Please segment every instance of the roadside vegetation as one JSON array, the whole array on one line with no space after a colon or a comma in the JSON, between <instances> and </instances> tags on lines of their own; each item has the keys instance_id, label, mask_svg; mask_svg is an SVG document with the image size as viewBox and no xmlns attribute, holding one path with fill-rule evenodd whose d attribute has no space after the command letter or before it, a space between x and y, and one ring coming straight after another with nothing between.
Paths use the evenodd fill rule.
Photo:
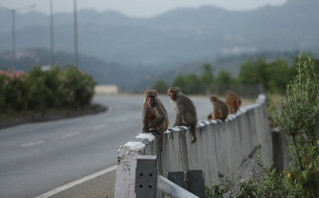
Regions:
<instances>
[{"instance_id":1,"label":"roadside vegetation","mask_svg":"<svg viewBox=\"0 0 319 198\"><path fill-rule=\"evenodd\" d=\"M297 72L297 67L296 63L299 61L297 57L294 62L290 63L284 60L279 58L273 61L268 61L261 57L259 58L250 60L241 65L238 75L234 75L227 71L223 70L216 74L213 66L207 63L202 66L202 71L199 75L195 74L181 74L174 78L172 82L168 82L163 80L159 80L153 84L153 88L162 93L166 93L167 89L172 86L178 86L185 94L205 94L210 93L217 94L224 94L225 89L232 89L242 95L250 95L250 93L261 91L271 95L284 93L286 86ZM313 59L314 64L316 67L314 68L317 73L319 70L319 59ZM261 87L257 85L262 85L263 90L260 90ZM306 56L312 57L312 55L310 54ZM305 57L301 59L307 59Z\"/></svg>"},{"instance_id":2,"label":"roadside vegetation","mask_svg":"<svg viewBox=\"0 0 319 198\"><path fill-rule=\"evenodd\" d=\"M32 111L37 112L43 112L54 109L79 109L89 105L94 94L94 89L95 83L91 77L77 68L72 66L67 66L63 68L56 66L51 67L49 70L41 70L41 66L35 66L28 72L24 72L12 70L7 72L0 69L0 108L1 116L7 116L19 114Z\"/></svg>"},{"instance_id":3,"label":"roadside vegetation","mask_svg":"<svg viewBox=\"0 0 319 198\"><path fill-rule=\"evenodd\" d=\"M254 164L255 168L252 172L252 177L244 180L238 176L227 176L220 180L213 182L212 186L206 188L206 197L210 198L221 197L319 197L319 71L319 64L318 60L312 60L311 57L300 57L299 55L295 70L290 73L294 74L293 78L288 82L282 97L273 107L272 116L274 121L273 123L279 132L285 136L289 144L289 152L291 159L290 165L284 171L279 171L271 166L265 166L258 155ZM276 90L269 87L265 86L269 91ZM282 72L279 75L285 76Z\"/></svg>"}]
</instances>

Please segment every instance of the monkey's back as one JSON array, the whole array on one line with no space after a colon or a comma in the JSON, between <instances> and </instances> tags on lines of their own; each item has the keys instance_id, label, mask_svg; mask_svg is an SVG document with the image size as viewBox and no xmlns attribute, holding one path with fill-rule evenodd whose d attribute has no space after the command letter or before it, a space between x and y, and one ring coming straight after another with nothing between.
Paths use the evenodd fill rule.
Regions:
<instances>
[{"instance_id":1,"label":"monkey's back","mask_svg":"<svg viewBox=\"0 0 319 198\"><path fill-rule=\"evenodd\" d=\"M190 98L185 95L181 93L180 94L180 103L182 106L182 108L179 108L183 111L181 112L184 116L185 122L192 126L197 125L197 113L196 108L193 102Z\"/></svg>"},{"instance_id":2,"label":"monkey's back","mask_svg":"<svg viewBox=\"0 0 319 198\"><path fill-rule=\"evenodd\" d=\"M227 117L229 112L228 111L228 107L226 103L220 100L218 100L213 103L213 118L215 119L219 119L223 121L225 121Z\"/></svg>"},{"instance_id":3,"label":"monkey's back","mask_svg":"<svg viewBox=\"0 0 319 198\"><path fill-rule=\"evenodd\" d=\"M169 123L168 114L166 109L160 99L158 97L158 102L161 107L163 111L163 113L165 117L165 119L162 126L161 126L159 130L162 132L166 131L168 129Z\"/></svg>"}]
</instances>

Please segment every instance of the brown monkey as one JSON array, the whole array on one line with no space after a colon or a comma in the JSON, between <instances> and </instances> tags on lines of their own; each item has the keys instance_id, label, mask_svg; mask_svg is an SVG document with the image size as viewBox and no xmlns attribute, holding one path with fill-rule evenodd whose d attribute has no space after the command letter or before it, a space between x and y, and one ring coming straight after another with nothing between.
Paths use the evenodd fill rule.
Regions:
<instances>
[{"instance_id":1,"label":"brown monkey","mask_svg":"<svg viewBox=\"0 0 319 198\"><path fill-rule=\"evenodd\" d=\"M168 96L169 96L173 103L174 108L176 112L176 117L175 122L173 126L185 126L190 127L190 131L193 137L192 143L196 142L197 138L196 136L197 116L195 105L193 103L187 96L182 93L178 87L172 87L168 89Z\"/></svg>"},{"instance_id":2,"label":"brown monkey","mask_svg":"<svg viewBox=\"0 0 319 198\"><path fill-rule=\"evenodd\" d=\"M238 95L235 92L228 90L225 92L226 98L226 102L228 106L229 112L231 114L236 113L238 111L241 104L241 100Z\"/></svg>"},{"instance_id":3,"label":"brown monkey","mask_svg":"<svg viewBox=\"0 0 319 198\"><path fill-rule=\"evenodd\" d=\"M210 114L209 114L207 118L213 120L219 119L223 121L227 118L228 114L228 108L225 102L222 101L215 96L214 95L210 97L210 100L213 106L213 112Z\"/></svg>"},{"instance_id":4,"label":"brown monkey","mask_svg":"<svg viewBox=\"0 0 319 198\"><path fill-rule=\"evenodd\" d=\"M157 98L158 93L154 90L146 90L144 94L145 96L145 100L143 104L142 117L142 124L143 132L155 132L160 133L162 145L163 143L163 132L168 129L169 122L168 115L166 110L164 106L158 97Z\"/></svg>"}]
</instances>

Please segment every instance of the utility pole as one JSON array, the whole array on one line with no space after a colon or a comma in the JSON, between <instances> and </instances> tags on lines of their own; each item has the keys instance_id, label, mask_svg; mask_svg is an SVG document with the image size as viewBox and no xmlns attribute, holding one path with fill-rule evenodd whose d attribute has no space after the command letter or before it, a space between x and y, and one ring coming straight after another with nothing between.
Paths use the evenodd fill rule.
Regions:
<instances>
[{"instance_id":1,"label":"utility pole","mask_svg":"<svg viewBox=\"0 0 319 198\"><path fill-rule=\"evenodd\" d=\"M11 54L12 58L12 68L14 71L15 67L15 58L16 60L15 51L15 15L16 11L19 11L25 9L31 9L35 7L35 5L29 5L31 6L27 6L19 8L14 9L1 6L1 8L5 9L11 12L12 14L12 56Z\"/></svg>"},{"instance_id":2,"label":"utility pole","mask_svg":"<svg viewBox=\"0 0 319 198\"><path fill-rule=\"evenodd\" d=\"M75 67L76 67L80 66L78 64L78 35L77 18L77 0L73 0L74 14L74 53L75 63Z\"/></svg>"}]
</instances>

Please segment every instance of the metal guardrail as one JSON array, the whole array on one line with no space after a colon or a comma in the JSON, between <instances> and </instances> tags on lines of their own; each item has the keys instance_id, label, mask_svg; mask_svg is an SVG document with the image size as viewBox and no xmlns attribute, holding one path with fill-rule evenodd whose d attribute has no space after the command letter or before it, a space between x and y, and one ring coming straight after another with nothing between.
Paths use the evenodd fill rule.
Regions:
<instances>
[{"instance_id":1,"label":"metal guardrail","mask_svg":"<svg viewBox=\"0 0 319 198\"><path fill-rule=\"evenodd\" d=\"M157 180L157 184L158 188L159 189L166 193L166 194L175 198L199 198L199 197L186 190L174 183L167 179L162 176L159 175Z\"/></svg>"}]
</instances>

